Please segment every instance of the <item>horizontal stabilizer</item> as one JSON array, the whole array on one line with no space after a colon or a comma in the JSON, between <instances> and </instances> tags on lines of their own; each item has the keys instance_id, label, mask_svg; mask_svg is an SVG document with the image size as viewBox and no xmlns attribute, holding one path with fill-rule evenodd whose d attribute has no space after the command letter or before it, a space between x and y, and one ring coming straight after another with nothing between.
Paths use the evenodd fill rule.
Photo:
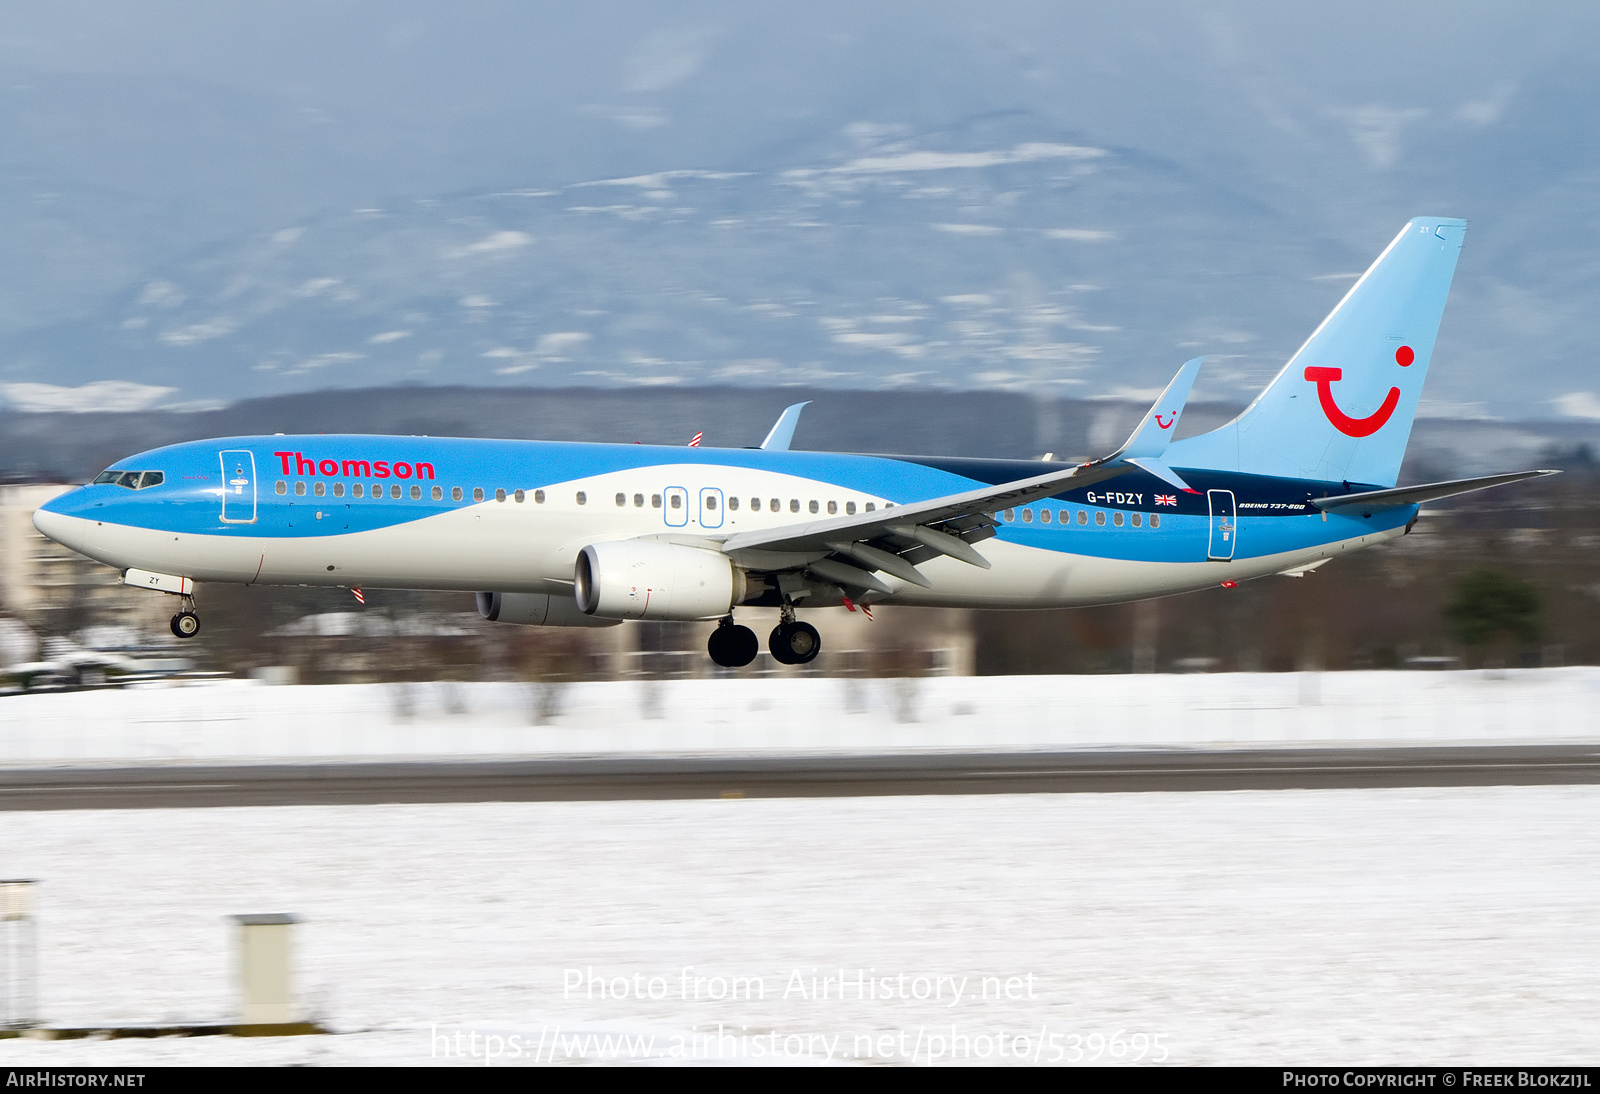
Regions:
<instances>
[{"instance_id":1,"label":"horizontal stabilizer","mask_svg":"<svg viewBox=\"0 0 1600 1094\"><path fill-rule=\"evenodd\" d=\"M1341 512L1347 510L1359 510L1365 514L1383 510L1413 505L1538 477L1561 473L1556 470L1535 470L1475 478L1380 490L1329 498L1313 499L1310 504L1326 512Z\"/></svg>"}]
</instances>

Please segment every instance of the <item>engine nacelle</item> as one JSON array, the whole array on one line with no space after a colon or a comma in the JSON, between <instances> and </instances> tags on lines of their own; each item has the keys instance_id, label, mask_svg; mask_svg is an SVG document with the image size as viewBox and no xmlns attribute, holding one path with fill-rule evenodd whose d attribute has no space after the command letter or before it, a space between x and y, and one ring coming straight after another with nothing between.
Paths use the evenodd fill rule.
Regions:
<instances>
[{"instance_id":1,"label":"engine nacelle","mask_svg":"<svg viewBox=\"0 0 1600 1094\"><path fill-rule=\"evenodd\" d=\"M717 551L652 540L627 540L590 544L579 554L575 566L575 599L578 608L588 615L621 619L677 620L717 619L728 614L733 604L743 599L745 579L725 555Z\"/></svg>"},{"instance_id":2,"label":"engine nacelle","mask_svg":"<svg viewBox=\"0 0 1600 1094\"><path fill-rule=\"evenodd\" d=\"M570 597L541 594L481 592L476 594L477 606L480 614L485 620L512 624L561 627L606 627L620 624L621 620L596 617L581 613Z\"/></svg>"}]
</instances>

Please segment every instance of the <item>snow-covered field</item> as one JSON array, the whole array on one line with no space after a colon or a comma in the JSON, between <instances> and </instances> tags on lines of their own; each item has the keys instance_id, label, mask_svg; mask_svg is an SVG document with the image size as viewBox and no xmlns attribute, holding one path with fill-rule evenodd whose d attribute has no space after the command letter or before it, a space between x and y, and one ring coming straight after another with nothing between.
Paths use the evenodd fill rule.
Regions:
<instances>
[{"instance_id":1,"label":"snow-covered field","mask_svg":"<svg viewBox=\"0 0 1600 1094\"><path fill-rule=\"evenodd\" d=\"M578 683L558 690L555 716L535 725L536 687L524 684L413 684L271 687L240 683L0 697L0 765L193 761L777 750L820 751L1145 746L1228 746L1266 743L1569 740L1600 736L1600 668L1501 672L1375 672L1272 674L942 678L897 681L804 677Z\"/></svg>"},{"instance_id":2,"label":"snow-covered field","mask_svg":"<svg viewBox=\"0 0 1600 1094\"><path fill-rule=\"evenodd\" d=\"M5 875L40 877L43 1015L52 1025L189 1023L228 1016L232 1007L232 912L297 912L297 975L309 1013L339 1032L330 1037L0 1042L0 1064L134 1066L161 1063L490 1063L675 1057L907 1062L1074 1062L1164 1058L1168 1063L1591 1063L1600 1051L1599 787L263 808L5 814ZM590 976L627 998L590 998Z\"/></svg>"}]
</instances>

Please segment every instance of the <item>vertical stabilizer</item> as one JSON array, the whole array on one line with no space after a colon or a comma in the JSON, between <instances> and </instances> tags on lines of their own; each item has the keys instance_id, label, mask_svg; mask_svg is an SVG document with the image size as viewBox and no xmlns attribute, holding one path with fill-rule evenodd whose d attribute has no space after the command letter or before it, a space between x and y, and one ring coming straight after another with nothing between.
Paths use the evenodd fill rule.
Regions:
<instances>
[{"instance_id":1,"label":"vertical stabilizer","mask_svg":"<svg viewBox=\"0 0 1600 1094\"><path fill-rule=\"evenodd\" d=\"M1164 461L1175 468L1202 468L1325 481L1391 486L1396 482L1467 224L1463 220L1423 217L1409 223L1269 385L1239 417L1216 431L1170 444Z\"/></svg>"}]
</instances>

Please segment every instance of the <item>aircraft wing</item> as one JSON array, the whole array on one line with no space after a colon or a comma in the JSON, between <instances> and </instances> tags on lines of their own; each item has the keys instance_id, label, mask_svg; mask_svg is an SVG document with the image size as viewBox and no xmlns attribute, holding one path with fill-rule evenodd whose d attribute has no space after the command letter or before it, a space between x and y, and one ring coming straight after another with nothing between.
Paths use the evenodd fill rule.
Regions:
<instances>
[{"instance_id":1,"label":"aircraft wing","mask_svg":"<svg viewBox=\"0 0 1600 1094\"><path fill-rule=\"evenodd\" d=\"M1326 512L1358 510L1366 514L1377 511L1417 504L1533 478L1561 473L1556 470L1535 470L1428 484L1379 490L1327 498L1312 499L1310 504Z\"/></svg>"},{"instance_id":2,"label":"aircraft wing","mask_svg":"<svg viewBox=\"0 0 1600 1094\"><path fill-rule=\"evenodd\" d=\"M871 572L882 571L926 588L932 584L914 565L943 554L986 569L991 565L970 545L994 536L997 511L1033 503L1067 490L1089 485L1132 471L1126 463L1111 466L1086 465L906 505L892 505L880 510L732 535L722 542L722 550L747 568L766 571L805 570L830 583L860 590L893 591Z\"/></svg>"},{"instance_id":3,"label":"aircraft wing","mask_svg":"<svg viewBox=\"0 0 1600 1094\"><path fill-rule=\"evenodd\" d=\"M1108 462L1120 458L1161 460L1176 430L1176 425L1182 413L1199 370L1206 358L1200 357L1186 362L1158 398L1122 447L1107 458Z\"/></svg>"}]
</instances>

